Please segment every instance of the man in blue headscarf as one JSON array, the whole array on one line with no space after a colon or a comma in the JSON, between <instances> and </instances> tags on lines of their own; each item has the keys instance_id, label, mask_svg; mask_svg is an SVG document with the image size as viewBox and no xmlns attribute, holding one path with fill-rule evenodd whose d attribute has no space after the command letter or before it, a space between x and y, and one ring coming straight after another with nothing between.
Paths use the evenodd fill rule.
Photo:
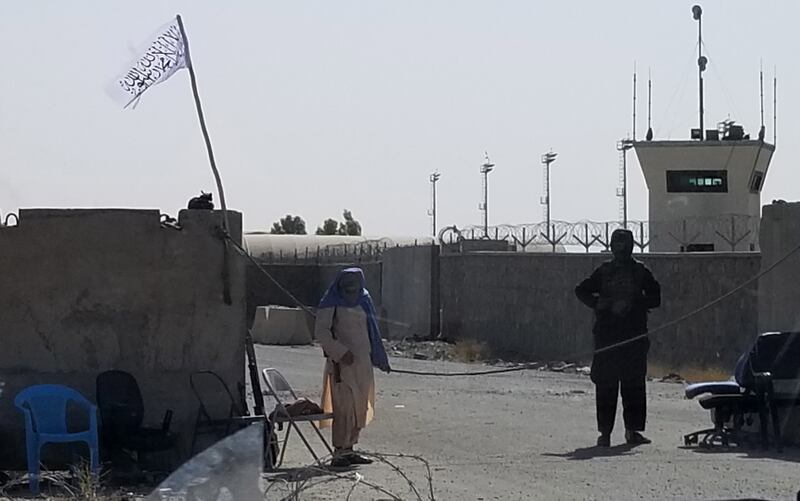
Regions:
<instances>
[{"instance_id":1,"label":"man in blue headscarf","mask_svg":"<svg viewBox=\"0 0 800 501\"><path fill-rule=\"evenodd\" d=\"M324 373L322 406L326 413L333 413L332 440L335 450L331 465L337 467L372 463L369 459L354 452L353 447L358 441L360 432L373 418L375 391L373 366L390 373L390 367L383 345L372 300L366 288L363 271L358 267L341 270L319 303L315 327L315 337L322 347L327 359Z\"/></svg>"},{"instance_id":2,"label":"man in blue headscarf","mask_svg":"<svg viewBox=\"0 0 800 501\"><path fill-rule=\"evenodd\" d=\"M626 444L639 445L651 442L640 433L645 430L646 416L646 385L647 359L650 343L647 337L647 319L649 310L658 307L661 301L660 286L648 268L632 257L634 242L633 235L629 230L619 229L613 232L610 243L613 259L602 264L586 279L576 287L575 292L580 301L595 311L595 321L593 329L595 351L591 369L591 378L596 386L596 407L598 428L600 433L597 443L599 447L608 447L615 419L618 395L622 396Z\"/></svg>"}]
</instances>

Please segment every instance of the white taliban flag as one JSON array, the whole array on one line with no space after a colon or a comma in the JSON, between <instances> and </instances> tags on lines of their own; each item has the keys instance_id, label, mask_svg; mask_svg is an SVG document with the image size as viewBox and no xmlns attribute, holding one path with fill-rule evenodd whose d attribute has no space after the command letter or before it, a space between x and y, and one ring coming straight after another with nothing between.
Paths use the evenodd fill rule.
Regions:
<instances>
[{"instance_id":1,"label":"white taliban flag","mask_svg":"<svg viewBox=\"0 0 800 501\"><path fill-rule=\"evenodd\" d=\"M180 69L188 67L184 37L179 21L175 18L158 29L155 35L138 51L138 55L114 81L110 83L106 90L110 97L125 108L133 104L134 108L145 91L151 87L166 80Z\"/></svg>"}]
</instances>

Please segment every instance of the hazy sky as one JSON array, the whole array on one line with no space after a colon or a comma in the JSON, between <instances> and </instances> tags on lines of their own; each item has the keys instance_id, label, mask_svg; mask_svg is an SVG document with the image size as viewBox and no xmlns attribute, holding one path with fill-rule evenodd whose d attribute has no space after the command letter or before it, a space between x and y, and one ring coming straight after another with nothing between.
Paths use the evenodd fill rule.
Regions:
<instances>
[{"instance_id":1,"label":"hazy sky","mask_svg":"<svg viewBox=\"0 0 800 501\"><path fill-rule=\"evenodd\" d=\"M184 17L208 123L230 208L243 211L246 229L264 229L286 212L301 215L311 228L349 207L370 235L424 235L430 231L428 174L439 169L439 223L478 224L483 151L487 149L497 169L490 176L490 224L541 221L542 170L539 156L551 147L559 154L551 176L554 220L617 219L618 140L630 132L633 61L639 69L638 138L646 132L646 82L649 67L653 77L653 127L657 138L685 139L697 121L696 29L690 2L596 1L404 1L226 2L170 1L111 2L0 0L0 53L4 67L0 81L0 210L4 214L22 207L154 207L173 214L202 189L216 191L195 114L186 70L147 92L136 111L122 111L103 90L134 55L131 51L178 12ZM708 1L702 2L709 68L706 74L706 124L711 124L730 116L755 135L759 127L758 70L762 58L765 70L768 132L771 141L773 66L778 72L778 146L763 193L763 201L798 198L797 127L791 119L800 107L797 96L800 2ZM634 155L630 155L630 218L646 218L646 189Z\"/></svg>"}]
</instances>

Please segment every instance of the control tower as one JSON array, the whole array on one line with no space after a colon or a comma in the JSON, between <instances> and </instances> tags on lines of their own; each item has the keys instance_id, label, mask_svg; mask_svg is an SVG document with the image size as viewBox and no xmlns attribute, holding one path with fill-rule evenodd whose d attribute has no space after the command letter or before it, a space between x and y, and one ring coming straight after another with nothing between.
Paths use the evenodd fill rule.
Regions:
<instances>
[{"instance_id":1,"label":"control tower","mask_svg":"<svg viewBox=\"0 0 800 501\"><path fill-rule=\"evenodd\" d=\"M700 100L699 127L692 129L688 140L652 140L652 130L648 131L647 140L632 142L645 178L649 193L649 251L654 252L735 251L758 251L758 225L761 207L761 193L776 146L764 141L763 104L762 97L762 125L757 139L751 139L742 126L730 120L720 123L716 129L703 129L703 76L708 60L702 55L701 8L694 5L693 13L699 27L698 59Z\"/></svg>"}]
</instances>

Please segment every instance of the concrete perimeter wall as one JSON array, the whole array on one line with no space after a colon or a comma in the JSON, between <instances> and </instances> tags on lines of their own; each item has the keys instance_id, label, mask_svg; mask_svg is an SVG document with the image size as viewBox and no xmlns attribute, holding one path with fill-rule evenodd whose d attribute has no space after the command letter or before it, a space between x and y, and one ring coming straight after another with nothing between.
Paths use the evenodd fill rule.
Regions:
<instances>
[{"instance_id":1,"label":"concrete perimeter wall","mask_svg":"<svg viewBox=\"0 0 800 501\"><path fill-rule=\"evenodd\" d=\"M382 254L382 302L387 329L383 334L385 338L398 339L415 336L427 338L438 334L438 262L439 246L420 246L418 247L400 247L389 249Z\"/></svg>"},{"instance_id":2,"label":"concrete perimeter wall","mask_svg":"<svg viewBox=\"0 0 800 501\"><path fill-rule=\"evenodd\" d=\"M145 401L145 425L159 425L166 409L174 410L173 428L187 444L199 406L189 387L189 375L196 370L218 371L234 393L244 380L245 293L244 262L234 251L230 256L231 305L223 303L223 243L214 235L221 218L218 211L182 211L179 217L182 231L160 227L159 211L112 209L68 210L33 209L20 211L18 227L0 227L0 267L4 272L0 287L0 328L3 336L0 357L0 462L5 467L21 467L25 458L23 417L12 403L18 392L29 385L51 383L70 385L95 402L95 377L104 370L119 369L132 373L138 381ZM230 212L231 234L241 239L241 214ZM220 394L211 395L211 407L222 403Z\"/></svg>"},{"instance_id":3,"label":"concrete perimeter wall","mask_svg":"<svg viewBox=\"0 0 800 501\"><path fill-rule=\"evenodd\" d=\"M536 360L591 360L593 314L574 297L574 286L609 256L598 254L471 253L440 256L440 269L443 336L450 339L473 339L487 343L497 354ZM716 306L672 327L652 333L651 367L662 371L701 370L712 369L730 371L738 356L758 332L757 287L755 283ZM651 331L715 299L758 273L760 262L759 254L747 253L726 254L704 254L636 255L652 270L662 287L662 307L652 312L649 323Z\"/></svg>"},{"instance_id":4,"label":"concrete perimeter wall","mask_svg":"<svg viewBox=\"0 0 800 501\"><path fill-rule=\"evenodd\" d=\"M759 279L759 327L761 332L774 331L800 331L800 308L797 303L800 296L800 254L797 250L800 245L800 203L778 203L764 206L760 232L760 244L762 256L762 268L766 269L781 259L786 258L779 266Z\"/></svg>"}]
</instances>

